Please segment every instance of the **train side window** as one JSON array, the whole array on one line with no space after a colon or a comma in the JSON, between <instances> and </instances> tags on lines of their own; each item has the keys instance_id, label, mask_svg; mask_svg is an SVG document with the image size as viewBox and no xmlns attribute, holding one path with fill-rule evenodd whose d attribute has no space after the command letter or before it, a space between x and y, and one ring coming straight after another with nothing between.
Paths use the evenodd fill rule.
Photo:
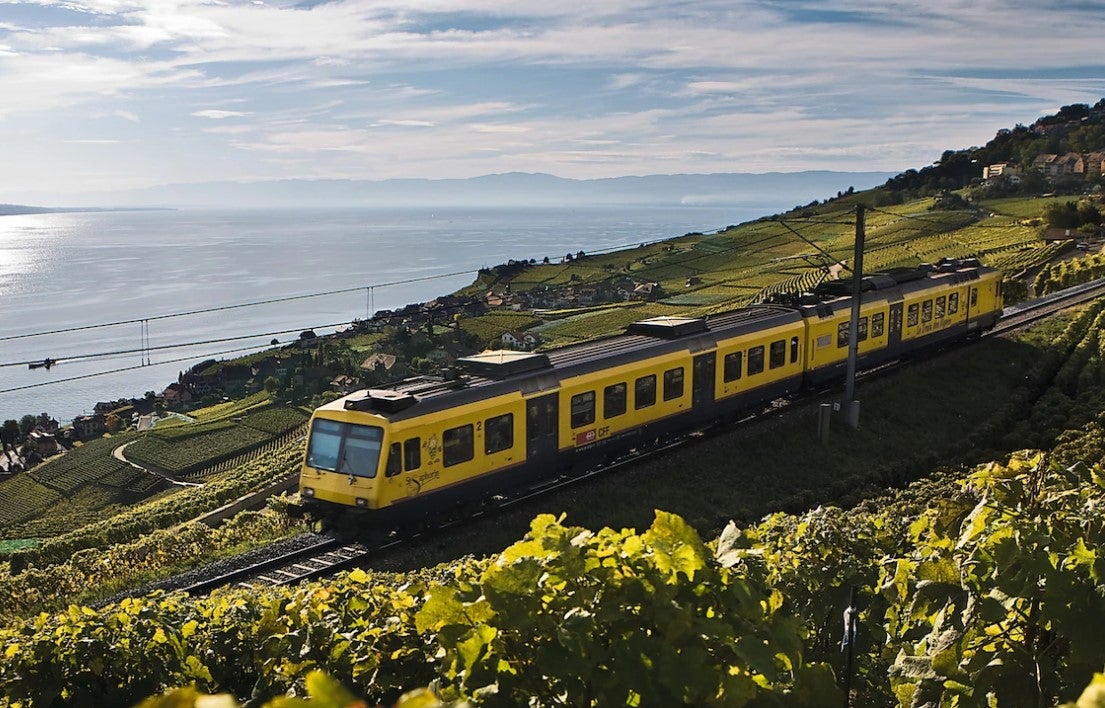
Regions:
<instances>
[{"instance_id":1,"label":"train side window","mask_svg":"<svg viewBox=\"0 0 1105 708\"><path fill-rule=\"evenodd\" d=\"M642 409L654 405L656 401L656 375L650 375L636 379L635 384L635 409Z\"/></svg>"},{"instance_id":2,"label":"train side window","mask_svg":"<svg viewBox=\"0 0 1105 708\"><path fill-rule=\"evenodd\" d=\"M578 394L571 398L571 418L570 423L572 428L577 428L594 423L595 419L595 392L591 391Z\"/></svg>"},{"instance_id":3,"label":"train side window","mask_svg":"<svg viewBox=\"0 0 1105 708\"><path fill-rule=\"evenodd\" d=\"M747 372L749 376L763 372L764 368L764 346L759 346L748 350Z\"/></svg>"},{"instance_id":4,"label":"train side window","mask_svg":"<svg viewBox=\"0 0 1105 708\"><path fill-rule=\"evenodd\" d=\"M837 341L837 347L842 348L848 346L849 342L849 335L850 321L845 321L838 324Z\"/></svg>"},{"instance_id":5,"label":"train side window","mask_svg":"<svg viewBox=\"0 0 1105 708\"><path fill-rule=\"evenodd\" d=\"M907 326L912 327L917 326L919 322L919 305L915 303L908 306L907 315Z\"/></svg>"},{"instance_id":6,"label":"train side window","mask_svg":"<svg viewBox=\"0 0 1105 708\"><path fill-rule=\"evenodd\" d=\"M786 362L786 340L778 340L771 343L769 349L769 368L774 369L782 367Z\"/></svg>"},{"instance_id":7,"label":"train side window","mask_svg":"<svg viewBox=\"0 0 1105 708\"><path fill-rule=\"evenodd\" d=\"M799 358L799 337L792 337L790 343L790 363L797 363Z\"/></svg>"},{"instance_id":8,"label":"train side window","mask_svg":"<svg viewBox=\"0 0 1105 708\"><path fill-rule=\"evenodd\" d=\"M861 342L867 340L868 336L868 324L869 320L868 317L861 317L857 323L857 342Z\"/></svg>"},{"instance_id":9,"label":"train side window","mask_svg":"<svg viewBox=\"0 0 1105 708\"><path fill-rule=\"evenodd\" d=\"M740 379L742 374L743 358L743 352L739 351L728 354L724 357L723 362L724 382L730 382Z\"/></svg>"},{"instance_id":10,"label":"train side window","mask_svg":"<svg viewBox=\"0 0 1105 708\"><path fill-rule=\"evenodd\" d=\"M970 288L969 307L973 308L977 306L977 299L978 289L975 287Z\"/></svg>"},{"instance_id":11,"label":"train side window","mask_svg":"<svg viewBox=\"0 0 1105 708\"><path fill-rule=\"evenodd\" d=\"M415 437L404 441L404 467L405 471L409 471L417 469L421 466L421 441L420 437Z\"/></svg>"},{"instance_id":12,"label":"train side window","mask_svg":"<svg viewBox=\"0 0 1105 708\"><path fill-rule=\"evenodd\" d=\"M933 314L933 300L926 300L922 303L921 312L921 320L926 323L932 320Z\"/></svg>"},{"instance_id":13,"label":"train side window","mask_svg":"<svg viewBox=\"0 0 1105 708\"><path fill-rule=\"evenodd\" d=\"M663 400L667 401L682 397L684 390L684 371L682 367L677 367L664 372Z\"/></svg>"},{"instance_id":14,"label":"train side window","mask_svg":"<svg viewBox=\"0 0 1105 708\"><path fill-rule=\"evenodd\" d=\"M490 418L485 421L485 454L489 455L513 447L514 422L512 412L502 415Z\"/></svg>"},{"instance_id":15,"label":"train side window","mask_svg":"<svg viewBox=\"0 0 1105 708\"><path fill-rule=\"evenodd\" d=\"M884 335L885 319L885 313L877 313L871 316L871 338L878 338Z\"/></svg>"},{"instance_id":16,"label":"train side window","mask_svg":"<svg viewBox=\"0 0 1105 708\"><path fill-rule=\"evenodd\" d=\"M948 297L948 313L949 315L957 313L959 304L959 293L951 293Z\"/></svg>"},{"instance_id":17,"label":"train side window","mask_svg":"<svg viewBox=\"0 0 1105 708\"><path fill-rule=\"evenodd\" d=\"M627 387L626 383L618 383L604 387L603 411L604 419L608 419L619 416L625 413L627 409Z\"/></svg>"},{"instance_id":18,"label":"train side window","mask_svg":"<svg viewBox=\"0 0 1105 708\"><path fill-rule=\"evenodd\" d=\"M402 445L398 442L390 444L385 473L385 477L392 477L401 473L402 469Z\"/></svg>"},{"instance_id":19,"label":"train side window","mask_svg":"<svg viewBox=\"0 0 1105 708\"><path fill-rule=\"evenodd\" d=\"M445 430L443 434L443 464L447 467L471 460L474 456L473 424L470 424Z\"/></svg>"},{"instance_id":20,"label":"train side window","mask_svg":"<svg viewBox=\"0 0 1105 708\"><path fill-rule=\"evenodd\" d=\"M945 317L946 303L946 297L940 296L935 299L935 310L934 314L935 318L939 319Z\"/></svg>"}]
</instances>

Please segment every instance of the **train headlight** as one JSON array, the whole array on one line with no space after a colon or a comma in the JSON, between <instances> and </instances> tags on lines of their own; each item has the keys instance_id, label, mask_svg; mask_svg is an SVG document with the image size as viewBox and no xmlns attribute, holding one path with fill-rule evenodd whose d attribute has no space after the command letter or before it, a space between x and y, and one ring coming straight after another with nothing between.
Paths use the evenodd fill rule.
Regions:
<instances>
[{"instance_id":1,"label":"train headlight","mask_svg":"<svg viewBox=\"0 0 1105 708\"><path fill-rule=\"evenodd\" d=\"M366 508L368 505L368 499L359 497L356 500L356 506L362 508Z\"/></svg>"},{"instance_id":2,"label":"train headlight","mask_svg":"<svg viewBox=\"0 0 1105 708\"><path fill-rule=\"evenodd\" d=\"M302 495L306 497L314 497L315 493L315 489L308 487L302 487Z\"/></svg>"}]
</instances>

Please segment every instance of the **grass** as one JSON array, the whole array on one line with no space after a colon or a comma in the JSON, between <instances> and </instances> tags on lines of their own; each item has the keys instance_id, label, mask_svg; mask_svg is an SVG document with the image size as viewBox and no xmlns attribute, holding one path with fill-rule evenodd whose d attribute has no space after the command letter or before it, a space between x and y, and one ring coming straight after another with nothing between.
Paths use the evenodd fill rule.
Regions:
<instances>
[{"instance_id":1,"label":"grass","mask_svg":"<svg viewBox=\"0 0 1105 708\"><path fill-rule=\"evenodd\" d=\"M484 344L497 344L502 334L507 331L526 329L541 321L531 313L508 310L491 312L476 318L462 318L458 326L474 335Z\"/></svg>"},{"instance_id":2,"label":"grass","mask_svg":"<svg viewBox=\"0 0 1105 708\"><path fill-rule=\"evenodd\" d=\"M1018 197L988 200L982 203L984 207L995 213L1019 219L1039 217L1047 205L1054 203L1064 203L1068 201L1077 201L1079 197L1067 195L1066 196L1044 197Z\"/></svg>"},{"instance_id":3,"label":"grass","mask_svg":"<svg viewBox=\"0 0 1105 708\"><path fill-rule=\"evenodd\" d=\"M252 410L264 408L270 404L270 399L267 393L262 391L247 396L241 399L216 404L188 414L200 422L211 422L221 420L225 420L243 415Z\"/></svg>"}]
</instances>

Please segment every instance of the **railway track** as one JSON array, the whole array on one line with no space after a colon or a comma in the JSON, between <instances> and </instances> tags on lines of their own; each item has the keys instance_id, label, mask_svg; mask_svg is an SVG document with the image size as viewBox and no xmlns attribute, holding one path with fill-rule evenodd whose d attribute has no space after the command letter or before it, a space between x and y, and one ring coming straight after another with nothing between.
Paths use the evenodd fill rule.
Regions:
<instances>
[{"instance_id":1,"label":"railway track","mask_svg":"<svg viewBox=\"0 0 1105 708\"><path fill-rule=\"evenodd\" d=\"M418 528L402 535L395 533L375 541L347 543L332 538L184 587L186 592L199 595L224 586L286 585L324 577L356 567L385 552L458 526L477 518L502 512L513 507L584 482L597 476L642 463L699 440L731 432L736 426L771 415L776 415L825 395L828 391L822 390L796 399L775 401L760 411L728 423L715 425L672 440L662 441L649 447L634 451L585 471L565 475L537 486L521 490L509 496L487 500L483 506L429 527ZM1105 296L1105 278L1068 289L1026 304L1006 309L1000 322L987 336L1000 336L1024 327L1067 308ZM894 362L863 372L862 378L869 379L895 371L903 362Z\"/></svg>"},{"instance_id":2,"label":"railway track","mask_svg":"<svg viewBox=\"0 0 1105 708\"><path fill-rule=\"evenodd\" d=\"M184 591L194 595L205 594L217 588L234 585L244 586L263 585L274 586L291 584L335 574L340 571L355 567L372 552L370 548L360 544L343 542L330 538L306 547L268 558L184 587Z\"/></svg>"},{"instance_id":3,"label":"railway track","mask_svg":"<svg viewBox=\"0 0 1105 708\"><path fill-rule=\"evenodd\" d=\"M1066 289L1062 291L1016 306L1004 309L1001 319L991 332L989 336L999 336L1019 329L1050 316L1064 309L1091 301L1105 295L1105 278Z\"/></svg>"},{"instance_id":4,"label":"railway track","mask_svg":"<svg viewBox=\"0 0 1105 708\"><path fill-rule=\"evenodd\" d=\"M462 516L454 516L431 526L412 529L405 533L393 532L377 540L352 543L330 538L304 548L273 556L260 561L183 587L184 592L200 596L222 587L283 586L334 575L341 571L358 567L373 558L413 542L430 537L478 518L500 513L519 505L584 482L595 477L634 465L676 449L708 435L707 431L699 431L677 439L664 442L578 473L568 474L540 485L522 489L508 497L500 496L490 500L477 509L470 509Z\"/></svg>"}]
</instances>

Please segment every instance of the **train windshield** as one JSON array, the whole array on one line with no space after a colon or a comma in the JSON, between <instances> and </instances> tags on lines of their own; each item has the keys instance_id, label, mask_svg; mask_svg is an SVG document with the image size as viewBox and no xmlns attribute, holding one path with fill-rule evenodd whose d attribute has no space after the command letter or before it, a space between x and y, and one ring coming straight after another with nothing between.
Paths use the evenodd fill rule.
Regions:
<instances>
[{"instance_id":1,"label":"train windshield","mask_svg":"<svg viewBox=\"0 0 1105 708\"><path fill-rule=\"evenodd\" d=\"M372 478L376 476L384 430L378 427L343 423L322 419L316 419L313 424L308 446L307 465L318 469L367 478Z\"/></svg>"}]
</instances>

